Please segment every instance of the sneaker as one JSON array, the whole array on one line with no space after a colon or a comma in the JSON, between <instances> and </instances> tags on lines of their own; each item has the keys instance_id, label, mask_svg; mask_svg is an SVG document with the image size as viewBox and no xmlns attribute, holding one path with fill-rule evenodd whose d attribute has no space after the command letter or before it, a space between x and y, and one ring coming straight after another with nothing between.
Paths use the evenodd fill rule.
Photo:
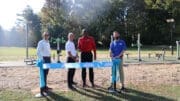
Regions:
<instances>
[{"instance_id":1,"label":"sneaker","mask_svg":"<svg viewBox=\"0 0 180 101\"><path fill-rule=\"evenodd\" d=\"M121 93L125 93L126 92L126 88L124 87L123 87L117 92Z\"/></svg>"},{"instance_id":2,"label":"sneaker","mask_svg":"<svg viewBox=\"0 0 180 101\"><path fill-rule=\"evenodd\" d=\"M43 92L44 97L45 96L48 96L48 93L47 92Z\"/></svg>"},{"instance_id":3,"label":"sneaker","mask_svg":"<svg viewBox=\"0 0 180 101\"><path fill-rule=\"evenodd\" d=\"M109 88L108 86L108 91L109 93L113 93L116 92L112 86L110 86Z\"/></svg>"},{"instance_id":4,"label":"sneaker","mask_svg":"<svg viewBox=\"0 0 180 101\"><path fill-rule=\"evenodd\" d=\"M109 87L108 86L108 90L112 88L113 88L112 85Z\"/></svg>"},{"instance_id":5,"label":"sneaker","mask_svg":"<svg viewBox=\"0 0 180 101\"><path fill-rule=\"evenodd\" d=\"M37 98L45 97L40 93L39 93L34 96Z\"/></svg>"}]
</instances>

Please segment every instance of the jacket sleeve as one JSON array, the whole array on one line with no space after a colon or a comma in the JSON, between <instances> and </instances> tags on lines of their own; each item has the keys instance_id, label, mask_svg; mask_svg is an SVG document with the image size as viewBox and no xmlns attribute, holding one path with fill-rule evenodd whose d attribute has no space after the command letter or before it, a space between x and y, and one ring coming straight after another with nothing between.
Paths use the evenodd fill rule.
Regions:
<instances>
[{"instance_id":1,"label":"jacket sleeve","mask_svg":"<svg viewBox=\"0 0 180 101\"><path fill-rule=\"evenodd\" d=\"M41 42L38 42L37 51L38 60L39 59L43 59L42 53L43 47Z\"/></svg>"}]
</instances>

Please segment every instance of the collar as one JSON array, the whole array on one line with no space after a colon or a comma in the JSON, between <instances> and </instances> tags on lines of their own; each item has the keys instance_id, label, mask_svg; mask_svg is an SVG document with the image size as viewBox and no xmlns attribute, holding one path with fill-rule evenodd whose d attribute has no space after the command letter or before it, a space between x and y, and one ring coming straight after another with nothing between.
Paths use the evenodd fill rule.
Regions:
<instances>
[{"instance_id":1,"label":"collar","mask_svg":"<svg viewBox=\"0 0 180 101\"><path fill-rule=\"evenodd\" d=\"M73 42L74 41L68 40L69 42Z\"/></svg>"},{"instance_id":2,"label":"collar","mask_svg":"<svg viewBox=\"0 0 180 101\"><path fill-rule=\"evenodd\" d=\"M44 42L49 42L49 40L47 40L43 39Z\"/></svg>"}]
</instances>

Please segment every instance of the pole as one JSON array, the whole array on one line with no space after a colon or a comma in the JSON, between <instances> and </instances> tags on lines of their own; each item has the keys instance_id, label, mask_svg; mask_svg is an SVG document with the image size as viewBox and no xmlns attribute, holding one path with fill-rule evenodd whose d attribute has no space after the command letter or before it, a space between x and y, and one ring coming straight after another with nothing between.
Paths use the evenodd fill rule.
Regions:
<instances>
[{"instance_id":1,"label":"pole","mask_svg":"<svg viewBox=\"0 0 180 101\"><path fill-rule=\"evenodd\" d=\"M177 49L177 57L176 55L177 60L180 60L180 56L179 49L179 45L180 41L176 41Z\"/></svg>"},{"instance_id":2,"label":"pole","mask_svg":"<svg viewBox=\"0 0 180 101\"><path fill-rule=\"evenodd\" d=\"M142 61L141 58L140 47L141 47L140 40L140 34L138 32L138 38L137 42L138 48L138 61Z\"/></svg>"},{"instance_id":3,"label":"pole","mask_svg":"<svg viewBox=\"0 0 180 101\"><path fill-rule=\"evenodd\" d=\"M173 30L172 32L173 28L172 29L173 25L172 24L171 31L171 54L172 56L174 54L173 49L173 38L172 40L173 36Z\"/></svg>"},{"instance_id":4,"label":"pole","mask_svg":"<svg viewBox=\"0 0 180 101\"><path fill-rule=\"evenodd\" d=\"M113 35L111 35L111 44L113 41Z\"/></svg>"},{"instance_id":5,"label":"pole","mask_svg":"<svg viewBox=\"0 0 180 101\"><path fill-rule=\"evenodd\" d=\"M27 60L29 56L28 55L28 23L26 23L26 58Z\"/></svg>"}]
</instances>

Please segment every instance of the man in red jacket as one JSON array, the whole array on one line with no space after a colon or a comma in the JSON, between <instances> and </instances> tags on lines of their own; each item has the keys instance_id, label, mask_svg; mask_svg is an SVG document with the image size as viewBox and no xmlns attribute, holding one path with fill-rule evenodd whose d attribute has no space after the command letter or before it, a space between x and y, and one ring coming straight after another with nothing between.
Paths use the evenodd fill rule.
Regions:
<instances>
[{"instance_id":1,"label":"man in red jacket","mask_svg":"<svg viewBox=\"0 0 180 101\"><path fill-rule=\"evenodd\" d=\"M94 60L96 60L96 45L93 37L89 36L87 31L88 30L84 29L82 31L82 38L81 36L78 40L78 49L80 50L81 54L81 62L92 62L94 57ZM93 88L94 86L94 76L93 67L90 67L89 70L89 79L92 85ZM87 86L86 85L86 68L84 68L82 69L82 73L83 87ZM95 54L92 54L92 50L93 52Z\"/></svg>"}]
</instances>

